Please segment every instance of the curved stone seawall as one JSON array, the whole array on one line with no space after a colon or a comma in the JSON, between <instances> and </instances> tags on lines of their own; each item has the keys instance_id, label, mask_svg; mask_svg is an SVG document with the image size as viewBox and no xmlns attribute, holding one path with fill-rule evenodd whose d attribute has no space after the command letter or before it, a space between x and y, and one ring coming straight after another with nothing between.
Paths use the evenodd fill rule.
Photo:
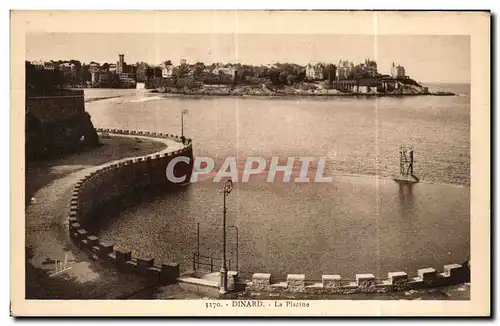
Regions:
<instances>
[{"instance_id":1,"label":"curved stone seawall","mask_svg":"<svg viewBox=\"0 0 500 326\"><path fill-rule=\"evenodd\" d=\"M77 182L71 198L69 217L69 230L71 238L75 240L79 247L93 256L104 260L114 265L120 270L141 275L164 284L176 282L179 272L179 265L175 263L166 263L155 265L155 260L151 258L139 257L132 257L131 249L117 248L112 244L100 241L98 237L89 233L85 227L91 218L99 218L94 214L105 203L134 191L152 187L163 187L170 189L181 186L168 181L166 175L167 166L174 158L182 156L189 158L191 163L179 162L175 164L174 175L178 177L185 175L187 181L191 176L193 160L192 141L186 138L183 143L180 137L167 134L110 129L96 129L103 134L112 134L137 137L138 141L142 138L156 138L161 141L169 139L176 141L178 149L169 147L157 153L136 158L123 160L103 165Z\"/></svg>"}]
</instances>

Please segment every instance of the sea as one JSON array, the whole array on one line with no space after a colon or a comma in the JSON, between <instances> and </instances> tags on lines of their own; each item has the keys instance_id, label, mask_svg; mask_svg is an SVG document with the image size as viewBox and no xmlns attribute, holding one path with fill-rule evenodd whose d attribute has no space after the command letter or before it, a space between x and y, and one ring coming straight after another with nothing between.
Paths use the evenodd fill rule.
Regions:
<instances>
[{"instance_id":1,"label":"sea","mask_svg":"<svg viewBox=\"0 0 500 326\"><path fill-rule=\"evenodd\" d=\"M307 279L321 279L321 274L339 274L345 279L354 279L357 273L371 273L382 279L394 271L405 271L414 277L418 268L433 267L440 271L445 264L464 262L469 257L470 247L470 84L423 84L433 91L452 91L457 96L355 97L177 97L140 90L85 89L86 107L96 127L140 130L181 134L181 109L187 109L183 126L184 135L193 139L194 156L212 157L218 166L228 157L236 157L240 169L248 157L281 158L306 156L326 159L325 175L332 176L332 182L299 184L276 181L269 184L264 176L253 176L248 183L238 182L227 198L227 225L234 226L227 229L227 255L232 267L247 277L256 272L271 273L277 279L286 279L287 274L306 274ZM222 183L207 179L188 186L178 193L147 195L124 198L104 209L94 227L99 237L131 249L135 254L154 258L159 262L180 262L182 271L192 269L193 253L199 250L201 255L212 258L213 270L220 270L222 253ZM400 185L391 180L399 171L399 148L403 145L414 149L414 171L421 183L411 186Z\"/></svg>"}]
</instances>

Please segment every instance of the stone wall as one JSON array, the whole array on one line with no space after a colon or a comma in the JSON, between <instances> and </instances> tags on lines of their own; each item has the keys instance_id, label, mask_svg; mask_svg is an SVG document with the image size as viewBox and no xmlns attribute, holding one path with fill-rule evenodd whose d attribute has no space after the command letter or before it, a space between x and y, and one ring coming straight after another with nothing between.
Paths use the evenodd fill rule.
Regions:
<instances>
[{"instance_id":1,"label":"stone wall","mask_svg":"<svg viewBox=\"0 0 500 326\"><path fill-rule=\"evenodd\" d=\"M79 181L75 186L70 203L69 220L69 230L71 238L75 241L79 247L90 254L95 258L99 258L114 265L118 270L147 277L156 282L165 283L175 283L179 275L179 265L175 263L169 263L155 264L155 259L148 257L133 257L130 248L117 248L112 244L101 241L98 237L88 232L85 226L91 218L100 218L94 214L103 205L107 202L131 192L149 187L179 187L166 179L166 169L169 162L175 157L184 156L190 158L190 165L182 162L176 164L174 171L175 176L186 175L188 181L191 175L193 160L191 139L186 139L181 150L172 151L167 148L157 153L137 158L117 161L99 167ZM172 135L142 132L102 129L98 129L97 132L127 135L134 135L138 137L167 138L180 142L180 137Z\"/></svg>"},{"instance_id":2,"label":"stone wall","mask_svg":"<svg viewBox=\"0 0 500 326\"><path fill-rule=\"evenodd\" d=\"M48 122L53 122L63 120L70 117L80 115L85 112L84 97L84 90L76 90L62 89L60 90L53 90L49 92L39 92L29 91L26 95L26 107L33 113L43 121Z\"/></svg>"},{"instance_id":3,"label":"stone wall","mask_svg":"<svg viewBox=\"0 0 500 326\"><path fill-rule=\"evenodd\" d=\"M255 292L286 292L293 293L295 292L313 294L343 294L366 293L383 293L395 291L452 285L466 282L470 280L468 263L456 264L445 265L443 273L439 273L433 268L424 268L417 271L417 277L409 278L406 272L389 272L387 279L377 280L373 274L356 274L356 281L343 280L340 275L322 275L322 282L312 281L307 281L304 274L288 274L286 281L276 282L272 281L271 274L261 273L253 273L252 280L247 284L246 291Z\"/></svg>"},{"instance_id":4,"label":"stone wall","mask_svg":"<svg viewBox=\"0 0 500 326\"><path fill-rule=\"evenodd\" d=\"M89 115L85 110L83 90L70 90L62 89L43 92L27 91L26 98L26 119L25 123L26 145L26 154L28 158L56 155L61 153L75 150L83 146L90 145L97 145L98 139Z\"/></svg>"}]
</instances>

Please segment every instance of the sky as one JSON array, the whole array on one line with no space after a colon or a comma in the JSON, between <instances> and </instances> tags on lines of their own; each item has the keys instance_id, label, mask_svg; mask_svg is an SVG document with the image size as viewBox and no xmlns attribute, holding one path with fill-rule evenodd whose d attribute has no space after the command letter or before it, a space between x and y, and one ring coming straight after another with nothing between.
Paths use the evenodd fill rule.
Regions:
<instances>
[{"instance_id":1,"label":"sky","mask_svg":"<svg viewBox=\"0 0 500 326\"><path fill-rule=\"evenodd\" d=\"M207 64L214 62L237 62L257 65L278 62L291 62L304 65L310 62L337 62L341 60L348 60L358 64L368 57L377 61L380 73L390 74L392 63L399 64L405 67L407 75L421 82L449 82L466 83L470 82L470 36L459 35L388 35L268 34L132 34L44 33L26 34L26 60L66 60L73 59L88 63L94 61L101 63L117 62L119 53L125 54L125 62L132 63L144 61L150 64L158 64L169 59L176 65L183 59L190 63L201 61Z\"/></svg>"}]
</instances>

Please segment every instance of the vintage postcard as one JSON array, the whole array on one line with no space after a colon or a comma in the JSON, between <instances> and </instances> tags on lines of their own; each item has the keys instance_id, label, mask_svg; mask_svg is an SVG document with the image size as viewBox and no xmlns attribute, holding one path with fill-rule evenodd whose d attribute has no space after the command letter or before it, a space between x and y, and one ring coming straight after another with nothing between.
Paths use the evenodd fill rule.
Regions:
<instances>
[{"instance_id":1,"label":"vintage postcard","mask_svg":"<svg viewBox=\"0 0 500 326\"><path fill-rule=\"evenodd\" d=\"M11 11L12 177L11 313L16 316L484 316L490 315L490 12L265 11Z\"/></svg>"}]
</instances>

